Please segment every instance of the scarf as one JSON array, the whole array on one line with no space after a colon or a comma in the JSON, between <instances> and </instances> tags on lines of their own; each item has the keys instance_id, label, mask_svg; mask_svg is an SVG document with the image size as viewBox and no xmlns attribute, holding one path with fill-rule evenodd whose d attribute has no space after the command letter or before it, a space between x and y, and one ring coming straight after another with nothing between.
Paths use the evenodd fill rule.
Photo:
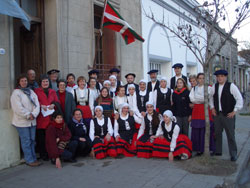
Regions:
<instances>
[{"instance_id":1,"label":"scarf","mask_svg":"<svg viewBox=\"0 0 250 188\"><path fill-rule=\"evenodd\" d=\"M174 92L174 93L179 94L183 93L186 89L185 87L183 88L179 91L176 89Z\"/></svg>"},{"instance_id":2,"label":"scarf","mask_svg":"<svg viewBox=\"0 0 250 188\"><path fill-rule=\"evenodd\" d=\"M71 84L68 83L67 86L73 88L76 84L75 83Z\"/></svg>"},{"instance_id":3,"label":"scarf","mask_svg":"<svg viewBox=\"0 0 250 188\"><path fill-rule=\"evenodd\" d=\"M51 125L55 127L55 128L62 129L64 128L64 121L61 122L63 123L59 123L59 124L54 121L51 121Z\"/></svg>"},{"instance_id":4,"label":"scarf","mask_svg":"<svg viewBox=\"0 0 250 188\"><path fill-rule=\"evenodd\" d=\"M47 97L48 97L49 93L49 88L43 88L43 90Z\"/></svg>"},{"instance_id":5,"label":"scarf","mask_svg":"<svg viewBox=\"0 0 250 188\"><path fill-rule=\"evenodd\" d=\"M79 120L81 121L79 122L74 118L72 119L75 124L76 127L81 126L82 126L82 127L85 132L86 133L87 133L87 129L85 123L84 125L83 119Z\"/></svg>"},{"instance_id":6,"label":"scarf","mask_svg":"<svg viewBox=\"0 0 250 188\"><path fill-rule=\"evenodd\" d=\"M22 87L18 87L19 89L23 91L23 92L28 98L32 104L36 107L37 106L34 100L32 99L31 94L31 89L29 87L23 88Z\"/></svg>"}]
</instances>

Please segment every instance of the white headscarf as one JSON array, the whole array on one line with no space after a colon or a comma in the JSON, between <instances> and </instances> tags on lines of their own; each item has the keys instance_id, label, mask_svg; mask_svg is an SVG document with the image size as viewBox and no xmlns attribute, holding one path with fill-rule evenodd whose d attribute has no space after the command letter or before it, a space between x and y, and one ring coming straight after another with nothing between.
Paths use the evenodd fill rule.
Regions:
<instances>
[{"instance_id":1,"label":"white headscarf","mask_svg":"<svg viewBox=\"0 0 250 188\"><path fill-rule=\"evenodd\" d=\"M129 84L128 87L128 89L133 88L135 89L135 85L133 84Z\"/></svg>"},{"instance_id":2,"label":"white headscarf","mask_svg":"<svg viewBox=\"0 0 250 188\"><path fill-rule=\"evenodd\" d=\"M119 108L119 112L122 113L122 109L125 107L129 107L130 108L129 104L128 103L124 103L120 105Z\"/></svg>"},{"instance_id":3,"label":"white headscarf","mask_svg":"<svg viewBox=\"0 0 250 188\"><path fill-rule=\"evenodd\" d=\"M108 83L110 86L111 84L112 83L108 80L106 80L103 82L103 86L104 85Z\"/></svg>"},{"instance_id":4,"label":"white headscarf","mask_svg":"<svg viewBox=\"0 0 250 188\"><path fill-rule=\"evenodd\" d=\"M147 103L146 101L146 106L149 105L155 106L154 105L152 101L148 101Z\"/></svg>"},{"instance_id":5,"label":"white headscarf","mask_svg":"<svg viewBox=\"0 0 250 188\"><path fill-rule=\"evenodd\" d=\"M165 77L161 77L160 81L161 81L163 80L167 82L167 78Z\"/></svg>"},{"instance_id":6,"label":"white headscarf","mask_svg":"<svg viewBox=\"0 0 250 188\"><path fill-rule=\"evenodd\" d=\"M113 79L117 80L117 77L115 75L111 75L110 74L109 79L113 78Z\"/></svg>"},{"instance_id":7,"label":"white headscarf","mask_svg":"<svg viewBox=\"0 0 250 188\"><path fill-rule=\"evenodd\" d=\"M103 112L103 107L101 106L96 106L95 108L95 112L98 108L99 109Z\"/></svg>"},{"instance_id":8,"label":"white headscarf","mask_svg":"<svg viewBox=\"0 0 250 188\"><path fill-rule=\"evenodd\" d=\"M177 122L177 120L175 116L174 117L172 111L168 110L166 110L163 114L163 116L166 116L170 118L173 122Z\"/></svg>"},{"instance_id":9,"label":"white headscarf","mask_svg":"<svg viewBox=\"0 0 250 188\"><path fill-rule=\"evenodd\" d=\"M142 79L142 81L141 79L139 83L143 82L143 83L147 84L147 81L144 79Z\"/></svg>"}]
</instances>

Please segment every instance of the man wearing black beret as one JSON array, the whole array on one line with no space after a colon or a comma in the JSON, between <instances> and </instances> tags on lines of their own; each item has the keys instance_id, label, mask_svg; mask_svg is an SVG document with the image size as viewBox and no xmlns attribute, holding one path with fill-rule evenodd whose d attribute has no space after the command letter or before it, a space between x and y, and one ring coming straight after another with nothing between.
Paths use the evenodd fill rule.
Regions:
<instances>
[{"instance_id":1,"label":"man wearing black beret","mask_svg":"<svg viewBox=\"0 0 250 188\"><path fill-rule=\"evenodd\" d=\"M210 107L212 111L213 117L214 115L215 138L216 150L215 155L222 155L222 133L224 128L225 130L228 141L229 150L232 162L237 160L237 147L235 139L235 116L236 112L240 110L243 106L243 99L239 90L236 85L227 81L227 76L228 74L226 70L218 70L213 74L216 75L217 83L213 85L210 95Z\"/></svg>"},{"instance_id":2,"label":"man wearing black beret","mask_svg":"<svg viewBox=\"0 0 250 188\"><path fill-rule=\"evenodd\" d=\"M52 69L47 72L47 73L49 77L50 82L50 86L49 86L50 88L56 90L54 91L58 91L57 80L58 82L59 73L60 71L56 69Z\"/></svg>"},{"instance_id":3,"label":"man wearing black beret","mask_svg":"<svg viewBox=\"0 0 250 188\"><path fill-rule=\"evenodd\" d=\"M157 87L158 89L160 85L160 81L158 79L157 81L157 76L158 70L152 69L154 70L150 70L147 74L151 75L150 76L150 80L147 85L147 92L151 92L157 89Z\"/></svg>"},{"instance_id":4,"label":"man wearing black beret","mask_svg":"<svg viewBox=\"0 0 250 188\"><path fill-rule=\"evenodd\" d=\"M175 76L171 78L170 87L170 88L174 90L176 85L176 82L178 78L183 78L186 82L187 84L187 77L183 75L182 76L181 70L182 72L183 65L179 63L175 64L171 67L174 68L175 74L176 74Z\"/></svg>"},{"instance_id":5,"label":"man wearing black beret","mask_svg":"<svg viewBox=\"0 0 250 188\"><path fill-rule=\"evenodd\" d=\"M125 85L125 89L126 95L130 94L128 92L128 85L130 84L134 84L136 92L140 91L139 90L139 85L138 85L134 83L136 75L133 73L127 73L129 74L125 75L126 81L127 79L127 84Z\"/></svg>"}]
</instances>

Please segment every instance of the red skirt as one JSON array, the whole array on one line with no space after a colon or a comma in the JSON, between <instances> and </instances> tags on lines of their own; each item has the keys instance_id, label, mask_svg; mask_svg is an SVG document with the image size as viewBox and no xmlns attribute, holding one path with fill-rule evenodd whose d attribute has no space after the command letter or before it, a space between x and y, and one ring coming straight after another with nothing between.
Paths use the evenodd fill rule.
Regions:
<instances>
[{"instance_id":1,"label":"red skirt","mask_svg":"<svg viewBox=\"0 0 250 188\"><path fill-rule=\"evenodd\" d=\"M187 154L188 156L188 158L190 158L192 154L192 143L188 137L186 135L180 134L177 139L176 147L173 153L173 156L178 156L182 154ZM152 156L155 157L160 157L160 158L164 157L168 157L170 150L170 144L172 144L165 139L157 138L156 138L153 143L153 149Z\"/></svg>"},{"instance_id":2,"label":"red skirt","mask_svg":"<svg viewBox=\"0 0 250 188\"><path fill-rule=\"evenodd\" d=\"M142 135L138 140L136 143L137 151L137 157L142 158L147 158L147 159L152 157L153 147L153 143L150 142L149 139L145 138L148 140L146 142L142 141L141 142L141 138L146 137L148 137L147 135ZM149 137L150 138L150 135Z\"/></svg>"},{"instance_id":3,"label":"red skirt","mask_svg":"<svg viewBox=\"0 0 250 188\"><path fill-rule=\"evenodd\" d=\"M194 104L194 107L192 111L192 119L205 120L205 117L204 104ZM213 120L211 111L209 108L209 117L210 121Z\"/></svg>"},{"instance_id":4,"label":"red skirt","mask_svg":"<svg viewBox=\"0 0 250 188\"><path fill-rule=\"evenodd\" d=\"M82 111L83 115L83 119L93 118L92 117L92 113L90 107L88 105L84 106L80 105L77 105L76 108L80 109Z\"/></svg>"},{"instance_id":5,"label":"red skirt","mask_svg":"<svg viewBox=\"0 0 250 188\"><path fill-rule=\"evenodd\" d=\"M137 134L136 132L133 136L133 138L131 144L129 143L125 140L121 138L119 140L116 144L117 152L118 155L121 154L127 157L132 157L136 155L136 144Z\"/></svg>"},{"instance_id":6,"label":"red skirt","mask_svg":"<svg viewBox=\"0 0 250 188\"><path fill-rule=\"evenodd\" d=\"M100 138L95 138L93 146L94 151L95 155L95 158L98 159L102 159L108 156L112 157L116 157L117 155L115 142L113 137L112 136L110 141L107 141L105 138L103 143Z\"/></svg>"}]
</instances>

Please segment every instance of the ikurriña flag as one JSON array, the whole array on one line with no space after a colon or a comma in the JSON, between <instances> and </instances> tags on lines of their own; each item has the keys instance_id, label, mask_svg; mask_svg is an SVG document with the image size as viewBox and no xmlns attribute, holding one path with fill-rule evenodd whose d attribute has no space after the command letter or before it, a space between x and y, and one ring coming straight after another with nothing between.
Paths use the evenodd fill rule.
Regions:
<instances>
[{"instance_id":1,"label":"ikurri\u00f1a flag","mask_svg":"<svg viewBox=\"0 0 250 188\"><path fill-rule=\"evenodd\" d=\"M127 44L129 44L135 41L135 39L140 40L138 41L144 42L144 39L134 31L132 27L127 23L108 1L107 0L107 4L105 5L103 17L103 27L111 29L117 32L121 33L122 36L126 43Z\"/></svg>"}]
</instances>

